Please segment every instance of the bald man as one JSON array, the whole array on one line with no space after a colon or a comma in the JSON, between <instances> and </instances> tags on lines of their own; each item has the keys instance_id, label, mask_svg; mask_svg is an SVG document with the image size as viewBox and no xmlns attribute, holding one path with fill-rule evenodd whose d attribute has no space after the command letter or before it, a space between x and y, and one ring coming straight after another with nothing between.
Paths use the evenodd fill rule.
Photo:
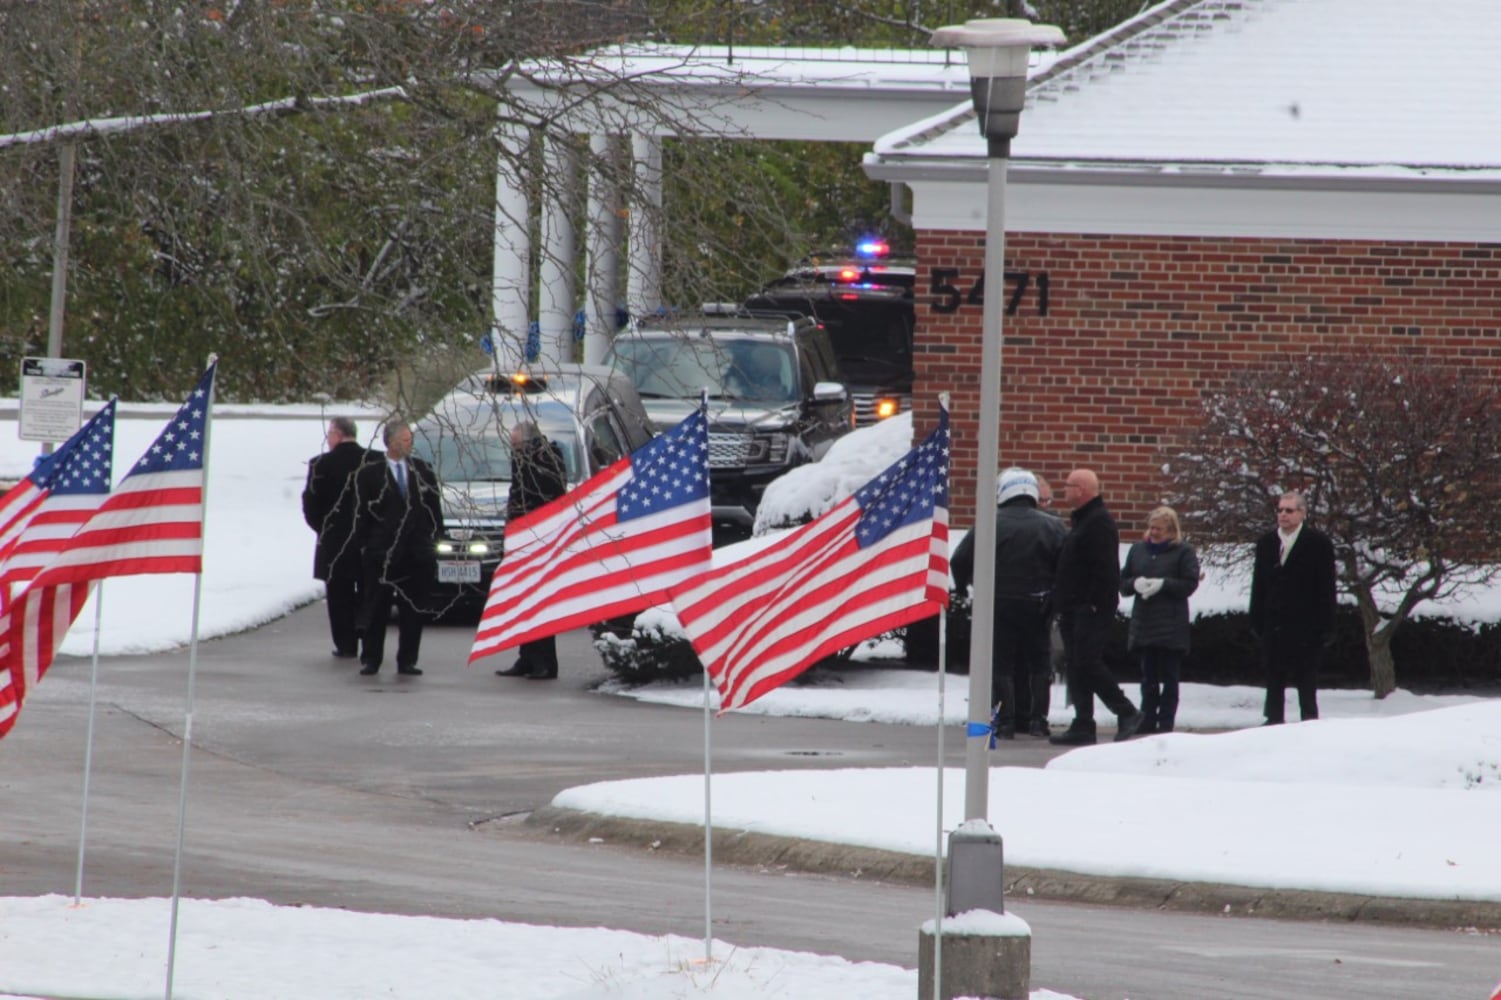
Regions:
<instances>
[{"instance_id":1,"label":"bald man","mask_svg":"<svg viewBox=\"0 0 1501 1000\"><path fill-rule=\"evenodd\" d=\"M1070 508L1071 529L1062 544L1053 594L1065 646L1067 686L1076 717L1065 732L1052 736L1050 742L1062 745L1090 745L1097 740L1093 701L1097 695L1117 717L1116 741L1127 740L1139 730L1143 717L1110 674L1104 662L1104 650L1119 602L1119 536L1116 523L1104 503L1096 473L1081 467L1070 472L1064 484L1064 500Z\"/></svg>"}]
</instances>

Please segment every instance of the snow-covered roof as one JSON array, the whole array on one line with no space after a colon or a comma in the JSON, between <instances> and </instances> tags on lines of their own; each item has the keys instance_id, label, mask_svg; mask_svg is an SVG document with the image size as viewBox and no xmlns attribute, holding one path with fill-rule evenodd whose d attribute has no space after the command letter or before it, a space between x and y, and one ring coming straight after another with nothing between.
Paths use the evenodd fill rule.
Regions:
<instances>
[{"instance_id":1,"label":"snow-covered roof","mask_svg":"<svg viewBox=\"0 0 1501 1000\"><path fill-rule=\"evenodd\" d=\"M1177 0L1167 0L1111 31L1063 53L1033 77L1019 135L1012 145L1012 163L1071 169L1297 177L1501 179L1501 74L1494 68L1501 45L1501 3L1492 0ZM894 177L903 161L968 161L987 156L969 104L965 103L877 140L873 160L896 168L881 175Z\"/></svg>"},{"instance_id":2,"label":"snow-covered roof","mask_svg":"<svg viewBox=\"0 0 1501 1000\"><path fill-rule=\"evenodd\" d=\"M894 49L695 46L628 43L594 49L575 57L524 62L506 85L515 97L569 113L571 125L581 131L694 132L754 138L869 142L900 124L938 112L968 98L970 77L962 52L936 49ZM655 115L632 114L632 107L643 102L655 107ZM1052 57L1038 53L1039 66Z\"/></svg>"}]
</instances>

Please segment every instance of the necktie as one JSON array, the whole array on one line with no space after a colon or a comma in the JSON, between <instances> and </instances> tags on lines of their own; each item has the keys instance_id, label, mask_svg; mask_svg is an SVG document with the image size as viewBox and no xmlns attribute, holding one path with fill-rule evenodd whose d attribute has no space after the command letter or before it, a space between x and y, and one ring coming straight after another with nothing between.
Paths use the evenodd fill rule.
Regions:
<instances>
[{"instance_id":1,"label":"necktie","mask_svg":"<svg viewBox=\"0 0 1501 1000\"><path fill-rule=\"evenodd\" d=\"M408 489L406 467L404 462L398 462L393 464L393 469L400 494L403 499L407 497Z\"/></svg>"}]
</instances>

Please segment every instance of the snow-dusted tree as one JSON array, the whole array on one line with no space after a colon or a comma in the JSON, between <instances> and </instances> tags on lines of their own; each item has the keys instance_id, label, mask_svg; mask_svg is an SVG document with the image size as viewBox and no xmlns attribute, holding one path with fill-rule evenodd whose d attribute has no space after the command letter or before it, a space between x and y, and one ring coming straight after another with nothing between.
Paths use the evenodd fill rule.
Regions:
<instances>
[{"instance_id":1,"label":"snow-dusted tree","mask_svg":"<svg viewBox=\"0 0 1501 1000\"><path fill-rule=\"evenodd\" d=\"M1497 539L1501 537L1501 398L1492 382L1472 368L1414 357L1379 359L1343 355L1304 358L1266 370L1248 372L1204 400L1204 420L1186 447L1165 466L1178 505L1191 512L1200 537L1221 542L1246 542L1272 528L1275 499L1285 490L1302 490L1309 503L1310 521L1333 538L1341 590L1354 599L1363 625L1373 691L1379 699L1396 688L1391 636L1422 601L1445 598L1497 576ZM1218 547L1221 558L1249 558L1248 547Z\"/></svg>"}]
</instances>

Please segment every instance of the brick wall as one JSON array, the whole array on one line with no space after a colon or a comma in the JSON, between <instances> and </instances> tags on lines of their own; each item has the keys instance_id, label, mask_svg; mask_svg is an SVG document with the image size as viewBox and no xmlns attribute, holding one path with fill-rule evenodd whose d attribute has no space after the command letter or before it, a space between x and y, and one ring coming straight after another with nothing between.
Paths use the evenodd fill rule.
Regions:
<instances>
[{"instance_id":1,"label":"brick wall","mask_svg":"<svg viewBox=\"0 0 1501 1000\"><path fill-rule=\"evenodd\" d=\"M1129 535L1168 488L1160 466L1196 421L1202 396L1245 367L1320 352L1422 354L1501 369L1501 244L1413 243L1084 235L1007 234L1008 302L1028 276L1014 311L1003 322L1001 464L1023 464L1052 480L1061 502L1061 481L1069 469L1083 464L1099 472L1105 497ZM984 233L922 230L918 235L916 437L936 423L936 392L950 390L953 443L952 522L967 527L972 520L977 441L982 304L969 293L983 271ZM934 269L949 269L954 291L932 293Z\"/></svg>"}]
</instances>

